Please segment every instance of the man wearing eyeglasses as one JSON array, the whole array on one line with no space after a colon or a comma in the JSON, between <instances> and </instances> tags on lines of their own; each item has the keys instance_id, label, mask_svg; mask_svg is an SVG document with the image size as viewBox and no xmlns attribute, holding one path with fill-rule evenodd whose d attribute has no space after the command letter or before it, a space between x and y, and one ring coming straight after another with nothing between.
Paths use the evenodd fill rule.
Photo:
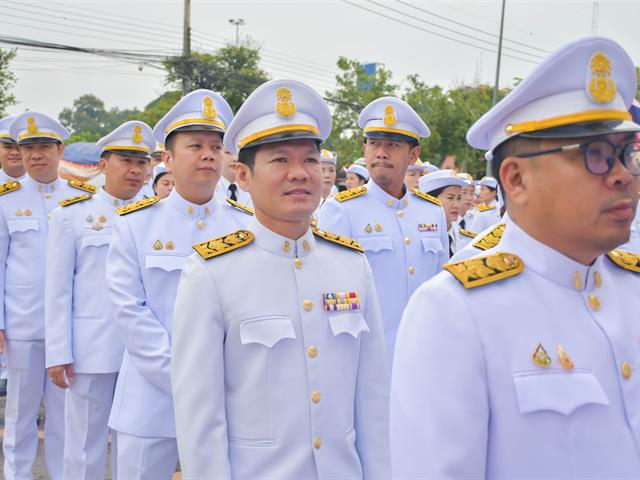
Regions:
<instances>
[{"instance_id":1,"label":"man wearing eyeglasses","mask_svg":"<svg viewBox=\"0 0 640 480\"><path fill-rule=\"evenodd\" d=\"M637 205L640 174L639 125L633 122L628 112L637 89L633 62L617 43L603 38L587 38L573 42L551 55L520 86L473 125L466 136L470 145L492 152L494 171L503 189L510 221L499 244L470 259L445 265L445 271L420 287L408 302L398 334L391 392L391 424L392 462L396 478L637 478L640 473L640 323L636 315L640 305L640 256L616 248L627 241Z\"/></svg>"}]
</instances>

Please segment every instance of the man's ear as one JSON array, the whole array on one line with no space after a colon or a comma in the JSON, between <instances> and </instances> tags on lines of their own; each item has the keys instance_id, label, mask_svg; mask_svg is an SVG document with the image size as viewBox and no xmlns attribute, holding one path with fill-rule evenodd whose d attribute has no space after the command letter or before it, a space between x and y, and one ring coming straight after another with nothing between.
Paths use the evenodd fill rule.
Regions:
<instances>
[{"instance_id":1,"label":"man's ear","mask_svg":"<svg viewBox=\"0 0 640 480\"><path fill-rule=\"evenodd\" d=\"M107 161L105 158L101 157L99 159L99 169L103 174L107 166Z\"/></svg>"},{"instance_id":2,"label":"man's ear","mask_svg":"<svg viewBox=\"0 0 640 480\"><path fill-rule=\"evenodd\" d=\"M421 152L421 148L420 146L416 146L411 149L410 156L410 164L414 164L418 159Z\"/></svg>"},{"instance_id":3,"label":"man's ear","mask_svg":"<svg viewBox=\"0 0 640 480\"><path fill-rule=\"evenodd\" d=\"M508 198L508 204L519 205L525 205L528 199L529 189L531 184L528 180L531 168L531 159L525 159L512 156L503 160L500 167L499 174L505 196Z\"/></svg>"},{"instance_id":4,"label":"man's ear","mask_svg":"<svg viewBox=\"0 0 640 480\"><path fill-rule=\"evenodd\" d=\"M170 150L166 150L162 152L162 161L165 165L166 166L168 171L170 172L172 171L173 155L171 151Z\"/></svg>"},{"instance_id":5,"label":"man's ear","mask_svg":"<svg viewBox=\"0 0 640 480\"><path fill-rule=\"evenodd\" d=\"M251 186L252 174L251 170L248 165L240 162L237 162L235 166L236 178L236 182L243 191L251 192Z\"/></svg>"}]
</instances>

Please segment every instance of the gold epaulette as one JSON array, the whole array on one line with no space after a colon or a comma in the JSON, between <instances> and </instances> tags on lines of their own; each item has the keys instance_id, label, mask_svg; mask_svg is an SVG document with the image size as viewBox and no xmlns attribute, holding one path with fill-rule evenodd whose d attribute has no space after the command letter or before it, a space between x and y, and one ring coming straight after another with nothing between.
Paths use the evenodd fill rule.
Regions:
<instances>
[{"instance_id":1,"label":"gold epaulette","mask_svg":"<svg viewBox=\"0 0 640 480\"><path fill-rule=\"evenodd\" d=\"M358 251L363 253L365 251L358 242L348 237L335 234L320 229L312 225L312 231L314 235L318 237L326 240Z\"/></svg>"},{"instance_id":2,"label":"gold epaulette","mask_svg":"<svg viewBox=\"0 0 640 480\"><path fill-rule=\"evenodd\" d=\"M200 243L192 246L201 257L206 260L227 253L231 251L247 245L253 241L255 237L253 233L247 230L238 230L230 234Z\"/></svg>"},{"instance_id":3,"label":"gold epaulette","mask_svg":"<svg viewBox=\"0 0 640 480\"><path fill-rule=\"evenodd\" d=\"M420 191L416 188L412 189L412 193L418 197L424 200L426 200L439 206L442 206L442 204L440 200L439 200L435 197Z\"/></svg>"},{"instance_id":4,"label":"gold epaulette","mask_svg":"<svg viewBox=\"0 0 640 480\"><path fill-rule=\"evenodd\" d=\"M494 205L485 205L481 204L476 207L476 209L480 212L482 212L492 210L498 208Z\"/></svg>"},{"instance_id":5,"label":"gold epaulette","mask_svg":"<svg viewBox=\"0 0 640 480\"><path fill-rule=\"evenodd\" d=\"M151 196L136 202L128 204L116 209L116 213L121 216L140 210L155 204L160 201L160 197L156 196Z\"/></svg>"},{"instance_id":6,"label":"gold epaulette","mask_svg":"<svg viewBox=\"0 0 640 480\"><path fill-rule=\"evenodd\" d=\"M468 289L495 282L519 274L524 268L524 263L518 256L508 253L496 253L488 256L473 258L458 262L445 264L444 269L451 273L466 289Z\"/></svg>"},{"instance_id":7,"label":"gold epaulette","mask_svg":"<svg viewBox=\"0 0 640 480\"><path fill-rule=\"evenodd\" d=\"M92 194L83 194L85 195L81 195L73 197L63 200L59 201L59 204L63 207L64 207L92 198Z\"/></svg>"},{"instance_id":8,"label":"gold epaulette","mask_svg":"<svg viewBox=\"0 0 640 480\"><path fill-rule=\"evenodd\" d=\"M366 186L358 186L360 187L355 187L338 193L333 196L337 201L342 202L355 198L364 194L368 191Z\"/></svg>"},{"instance_id":9,"label":"gold epaulette","mask_svg":"<svg viewBox=\"0 0 640 480\"><path fill-rule=\"evenodd\" d=\"M243 204L233 200L227 197L226 201L232 206L250 215L255 215L255 213L253 209Z\"/></svg>"},{"instance_id":10,"label":"gold epaulette","mask_svg":"<svg viewBox=\"0 0 640 480\"><path fill-rule=\"evenodd\" d=\"M607 256L613 263L622 268L636 273L640 273L640 255L626 251L617 249L609 252Z\"/></svg>"},{"instance_id":11,"label":"gold epaulette","mask_svg":"<svg viewBox=\"0 0 640 480\"><path fill-rule=\"evenodd\" d=\"M487 250L498 245L504 233L505 225L504 223L499 224L490 231L472 243L472 246L482 250Z\"/></svg>"},{"instance_id":12,"label":"gold epaulette","mask_svg":"<svg viewBox=\"0 0 640 480\"><path fill-rule=\"evenodd\" d=\"M459 231L460 234L467 237L471 238L475 238L477 235L477 233L467 230L463 228L460 228Z\"/></svg>"},{"instance_id":13,"label":"gold epaulette","mask_svg":"<svg viewBox=\"0 0 640 480\"><path fill-rule=\"evenodd\" d=\"M86 183L77 181L72 179L68 181L68 184L72 187L85 191L92 194L95 194L97 190L97 187L93 185Z\"/></svg>"},{"instance_id":14,"label":"gold epaulette","mask_svg":"<svg viewBox=\"0 0 640 480\"><path fill-rule=\"evenodd\" d=\"M17 190L21 188L21 186L20 182L16 181L10 181L3 184L0 184L0 195L3 195Z\"/></svg>"}]
</instances>

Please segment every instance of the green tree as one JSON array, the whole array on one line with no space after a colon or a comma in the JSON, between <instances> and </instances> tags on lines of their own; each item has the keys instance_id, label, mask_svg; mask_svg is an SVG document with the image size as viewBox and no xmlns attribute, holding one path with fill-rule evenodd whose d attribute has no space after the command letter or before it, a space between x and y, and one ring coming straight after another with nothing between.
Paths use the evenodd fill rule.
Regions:
<instances>
[{"instance_id":1,"label":"green tree","mask_svg":"<svg viewBox=\"0 0 640 480\"><path fill-rule=\"evenodd\" d=\"M337 86L336 91L326 92L327 99L333 108L333 128L330 136L326 143L326 148L337 151L339 167L351 163L362 156L362 144L363 134L357 123L359 113L366 105L377 98L396 94L397 86L392 83L392 72L382 67L378 67L373 75L368 75L359 61L340 57L336 64L341 72L336 76Z\"/></svg>"},{"instance_id":2,"label":"green tree","mask_svg":"<svg viewBox=\"0 0 640 480\"><path fill-rule=\"evenodd\" d=\"M7 107L14 105L17 103L16 97L10 92L17 80L15 75L9 68L11 60L16 56L17 52L16 50L4 50L0 49L0 116L5 116Z\"/></svg>"},{"instance_id":3,"label":"green tree","mask_svg":"<svg viewBox=\"0 0 640 480\"><path fill-rule=\"evenodd\" d=\"M193 53L190 61L186 63L182 57L174 57L165 61L165 67L167 72L166 83L174 87L180 87L184 76L190 77L192 89L205 88L218 92L226 99L235 113L248 96L255 88L269 79L268 74L259 67L260 57L259 50L248 45L237 46L228 45L211 54L199 52Z\"/></svg>"}]
</instances>

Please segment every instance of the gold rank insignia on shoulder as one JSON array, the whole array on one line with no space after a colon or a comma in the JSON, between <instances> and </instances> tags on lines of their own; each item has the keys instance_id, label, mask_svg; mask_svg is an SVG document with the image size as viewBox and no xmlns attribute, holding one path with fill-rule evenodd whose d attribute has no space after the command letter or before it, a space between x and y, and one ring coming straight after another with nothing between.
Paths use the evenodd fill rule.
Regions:
<instances>
[{"instance_id":1,"label":"gold rank insignia on shoulder","mask_svg":"<svg viewBox=\"0 0 640 480\"><path fill-rule=\"evenodd\" d=\"M615 264L623 269L637 273L640 273L640 255L622 250L617 249L611 251L607 253L607 257Z\"/></svg>"},{"instance_id":2,"label":"gold rank insignia on shoulder","mask_svg":"<svg viewBox=\"0 0 640 480\"><path fill-rule=\"evenodd\" d=\"M255 213L253 209L239 202L233 200L227 197L226 201L232 206L250 215L255 215Z\"/></svg>"},{"instance_id":3,"label":"gold rank insignia on shoulder","mask_svg":"<svg viewBox=\"0 0 640 480\"><path fill-rule=\"evenodd\" d=\"M193 247L200 256L206 260L229 252L249 244L253 241L255 237L253 233L247 230L239 230L230 234L207 241L198 244L194 244Z\"/></svg>"},{"instance_id":4,"label":"gold rank insignia on shoulder","mask_svg":"<svg viewBox=\"0 0 640 480\"><path fill-rule=\"evenodd\" d=\"M97 187L93 185L86 183L78 181L72 179L68 181L68 184L72 187L88 192L92 194L96 193L97 189Z\"/></svg>"},{"instance_id":5,"label":"gold rank insignia on shoulder","mask_svg":"<svg viewBox=\"0 0 640 480\"><path fill-rule=\"evenodd\" d=\"M442 203L435 197L420 191L416 188L412 189L412 193L419 198L428 201L437 205L442 206Z\"/></svg>"},{"instance_id":6,"label":"gold rank insignia on shoulder","mask_svg":"<svg viewBox=\"0 0 640 480\"><path fill-rule=\"evenodd\" d=\"M479 205L475 208L480 212L482 212L489 211L497 208L496 207L495 205L494 205Z\"/></svg>"},{"instance_id":7,"label":"gold rank insignia on shoulder","mask_svg":"<svg viewBox=\"0 0 640 480\"><path fill-rule=\"evenodd\" d=\"M508 253L494 253L496 254L475 258L453 263L445 264L444 269L451 273L466 289L468 289L492 283L518 274L524 270L524 263L518 256Z\"/></svg>"},{"instance_id":8,"label":"gold rank insignia on shoulder","mask_svg":"<svg viewBox=\"0 0 640 480\"><path fill-rule=\"evenodd\" d=\"M85 195L81 195L73 197L63 200L59 201L59 204L63 207L64 207L92 198L92 194L83 194Z\"/></svg>"},{"instance_id":9,"label":"gold rank insignia on shoulder","mask_svg":"<svg viewBox=\"0 0 640 480\"><path fill-rule=\"evenodd\" d=\"M121 216L140 210L155 204L160 201L160 197L156 196L151 196L153 197L148 197L136 202L128 204L120 208L116 209L116 213Z\"/></svg>"},{"instance_id":10,"label":"gold rank insignia on shoulder","mask_svg":"<svg viewBox=\"0 0 640 480\"><path fill-rule=\"evenodd\" d=\"M326 240L358 251L363 253L365 251L358 242L348 237L335 234L322 230L312 226L312 231L314 235L318 237Z\"/></svg>"},{"instance_id":11,"label":"gold rank insignia on shoulder","mask_svg":"<svg viewBox=\"0 0 640 480\"><path fill-rule=\"evenodd\" d=\"M364 194L367 192L366 186L361 186L350 189L337 193L334 197L337 201L342 202L355 198Z\"/></svg>"},{"instance_id":12,"label":"gold rank insignia on shoulder","mask_svg":"<svg viewBox=\"0 0 640 480\"><path fill-rule=\"evenodd\" d=\"M477 235L477 233L472 232L463 228L460 228L459 231L460 234L467 237L471 238L475 238Z\"/></svg>"},{"instance_id":13,"label":"gold rank insignia on shoulder","mask_svg":"<svg viewBox=\"0 0 640 480\"><path fill-rule=\"evenodd\" d=\"M498 245L504 233L505 224L500 224L487 233L473 242L472 246L482 250L487 250L494 247Z\"/></svg>"},{"instance_id":14,"label":"gold rank insignia on shoulder","mask_svg":"<svg viewBox=\"0 0 640 480\"><path fill-rule=\"evenodd\" d=\"M2 184L0 184L0 195L3 195L17 190L21 188L21 186L20 182L16 181L9 181L9 182Z\"/></svg>"}]
</instances>

